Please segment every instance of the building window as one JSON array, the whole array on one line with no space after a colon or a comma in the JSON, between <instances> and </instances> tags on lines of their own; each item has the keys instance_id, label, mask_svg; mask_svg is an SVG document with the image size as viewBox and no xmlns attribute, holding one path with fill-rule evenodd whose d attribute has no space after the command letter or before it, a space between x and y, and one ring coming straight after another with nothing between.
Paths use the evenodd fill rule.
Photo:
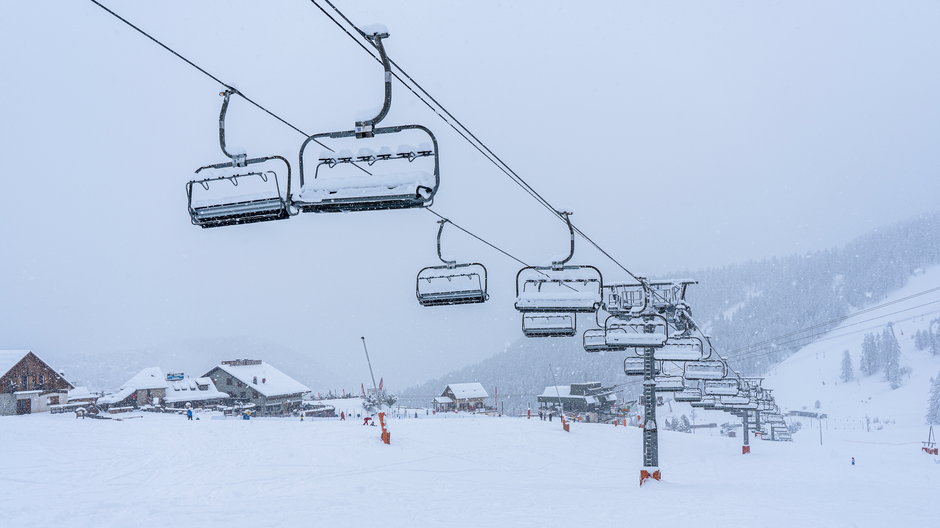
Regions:
<instances>
[{"instance_id":1,"label":"building window","mask_svg":"<svg viewBox=\"0 0 940 528\"><path fill-rule=\"evenodd\" d=\"M243 399L247 398L246 397L246 393L245 391L241 391L240 393L240 397Z\"/></svg>"},{"instance_id":2,"label":"building window","mask_svg":"<svg viewBox=\"0 0 940 528\"><path fill-rule=\"evenodd\" d=\"M50 396L48 402L51 405L55 405L59 404L59 396Z\"/></svg>"},{"instance_id":3,"label":"building window","mask_svg":"<svg viewBox=\"0 0 940 528\"><path fill-rule=\"evenodd\" d=\"M233 379L230 377L226 379L226 385L231 386L233 383Z\"/></svg>"},{"instance_id":4,"label":"building window","mask_svg":"<svg viewBox=\"0 0 940 528\"><path fill-rule=\"evenodd\" d=\"M40 386L43 386L44 384L44 375L41 374L39 377L39 382Z\"/></svg>"},{"instance_id":5,"label":"building window","mask_svg":"<svg viewBox=\"0 0 940 528\"><path fill-rule=\"evenodd\" d=\"M252 396L253 398L257 398L259 397L259 393L257 391L253 390L252 391Z\"/></svg>"},{"instance_id":6,"label":"building window","mask_svg":"<svg viewBox=\"0 0 940 528\"><path fill-rule=\"evenodd\" d=\"M22 389L20 390L28 390L28 385L27 383L28 379L26 375L24 375L21 377L22 385Z\"/></svg>"},{"instance_id":7,"label":"building window","mask_svg":"<svg viewBox=\"0 0 940 528\"><path fill-rule=\"evenodd\" d=\"M242 382L238 380L237 385L239 388L244 386Z\"/></svg>"}]
</instances>

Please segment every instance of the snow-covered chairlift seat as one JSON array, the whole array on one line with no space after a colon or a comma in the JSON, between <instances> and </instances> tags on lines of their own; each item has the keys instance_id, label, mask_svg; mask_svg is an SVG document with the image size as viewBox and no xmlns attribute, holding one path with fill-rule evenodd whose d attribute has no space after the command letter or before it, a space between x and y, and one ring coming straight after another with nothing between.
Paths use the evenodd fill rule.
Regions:
<instances>
[{"instance_id":1,"label":"snow-covered chairlift seat","mask_svg":"<svg viewBox=\"0 0 940 528\"><path fill-rule=\"evenodd\" d=\"M431 266L420 269L416 281L416 295L420 304L424 306L432 306L481 303L488 300L486 268L481 264L477 263L457 264L453 267L441 266Z\"/></svg>"},{"instance_id":2,"label":"snow-covered chairlift seat","mask_svg":"<svg viewBox=\"0 0 940 528\"><path fill-rule=\"evenodd\" d=\"M691 361L685 363L684 377L689 380L716 380L724 378L727 374L727 366L722 360L704 360L702 361Z\"/></svg>"},{"instance_id":3,"label":"snow-covered chairlift seat","mask_svg":"<svg viewBox=\"0 0 940 528\"><path fill-rule=\"evenodd\" d=\"M681 337L683 338L670 337L665 344L654 351L654 359L660 361L697 361L705 359L705 348L701 339L694 337ZM641 354L642 350L638 349L636 353Z\"/></svg>"},{"instance_id":4,"label":"snow-covered chairlift seat","mask_svg":"<svg viewBox=\"0 0 940 528\"><path fill-rule=\"evenodd\" d=\"M515 307L519 312L568 312L585 313L594 312L600 307L602 278L599 270L592 266L565 266L560 269L545 266L522 268L517 275L517 296Z\"/></svg>"},{"instance_id":5,"label":"snow-covered chairlift seat","mask_svg":"<svg viewBox=\"0 0 940 528\"><path fill-rule=\"evenodd\" d=\"M684 379L680 376L675 376L661 375L654 378L657 392L677 392L685 390Z\"/></svg>"},{"instance_id":6,"label":"snow-covered chairlift seat","mask_svg":"<svg viewBox=\"0 0 940 528\"><path fill-rule=\"evenodd\" d=\"M668 340L668 321L661 315L646 315L623 319L615 316L609 317L605 323L607 343L612 346L641 349L650 347L655 348L662 347Z\"/></svg>"},{"instance_id":7,"label":"snow-covered chairlift seat","mask_svg":"<svg viewBox=\"0 0 940 528\"><path fill-rule=\"evenodd\" d=\"M624 373L628 376L640 376L645 374L644 358L629 357L624 359Z\"/></svg>"},{"instance_id":8,"label":"snow-covered chairlift seat","mask_svg":"<svg viewBox=\"0 0 940 528\"><path fill-rule=\"evenodd\" d=\"M576 335L576 314L572 313L523 313L522 322L522 326L523 334L527 337L570 337Z\"/></svg>"},{"instance_id":9,"label":"snow-covered chairlift seat","mask_svg":"<svg viewBox=\"0 0 940 528\"><path fill-rule=\"evenodd\" d=\"M674 393L674 400L677 402L699 402L702 400L703 396L701 389L695 388L686 388L682 391Z\"/></svg>"},{"instance_id":10,"label":"snow-covered chairlift seat","mask_svg":"<svg viewBox=\"0 0 940 528\"><path fill-rule=\"evenodd\" d=\"M264 172L249 172L211 179L191 181L187 183L188 208L192 223L204 228L217 227L285 219L289 217L288 203L280 191L277 175L273 170Z\"/></svg>"},{"instance_id":11,"label":"snow-covered chairlift seat","mask_svg":"<svg viewBox=\"0 0 940 528\"><path fill-rule=\"evenodd\" d=\"M704 388L705 395L724 396L732 396L738 394L739 390L739 385L737 380L733 379L726 379L722 380L711 380L705 381Z\"/></svg>"}]
</instances>

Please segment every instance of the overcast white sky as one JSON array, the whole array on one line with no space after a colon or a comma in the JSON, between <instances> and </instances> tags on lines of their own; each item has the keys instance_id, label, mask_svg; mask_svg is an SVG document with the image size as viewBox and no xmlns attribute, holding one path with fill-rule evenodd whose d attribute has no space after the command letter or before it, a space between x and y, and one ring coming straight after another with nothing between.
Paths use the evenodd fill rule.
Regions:
<instances>
[{"instance_id":1,"label":"overcast white sky","mask_svg":"<svg viewBox=\"0 0 940 528\"><path fill-rule=\"evenodd\" d=\"M337 5L359 24L382 22L392 31L386 47L394 58L554 204L575 211L574 220L631 269L650 275L834 246L877 226L936 208L938 192L940 94L940 2L795 1L653 2L339 1ZM250 339L284 348L307 365L306 381L349 388L366 379L357 337L368 335L374 359L392 386L408 385L493 354L520 335L512 305L516 263L454 231L445 250L457 258L483 261L491 269L491 302L481 306L420 308L414 300L414 273L434 261L435 218L423 211L301 216L282 222L209 230L189 225L183 186L197 166L223 160L217 141L218 85L86 1L0 3L0 148L6 167L0 199L0 348L29 348L60 362L78 353L151 350L154 365L170 350L199 347L211 363L226 358L231 339ZM143 3L113 0L106 4L308 132L348 129L359 112L381 102L379 67L307 1ZM565 230L398 84L386 124L419 122L433 128L441 141L442 182L435 209L530 262L544 262L565 250ZM302 136L235 98L230 109L229 141L254 155L283 154L295 164ZM575 261L598 264L610 277L621 278L611 264L581 244Z\"/></svg>"}]
</instances>

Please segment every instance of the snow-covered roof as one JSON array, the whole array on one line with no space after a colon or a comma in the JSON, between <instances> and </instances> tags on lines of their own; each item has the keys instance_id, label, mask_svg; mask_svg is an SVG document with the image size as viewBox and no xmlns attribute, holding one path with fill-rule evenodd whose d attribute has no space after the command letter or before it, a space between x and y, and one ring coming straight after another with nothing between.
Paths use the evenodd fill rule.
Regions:
<instances>
[{"instance_id":1,"label":"snow-covered roof","mask_svg":"<svg viewBox=\"0 0 940 528\"><path fill-rule=\"evenodd\" d=\"M443 396L439 396L434 398L434 403L443 404L453 403L453 399L449 397Z\"/></svg>"},{"instance_id":2,"label":"snow-covered roof","mask_svg":"<svg viewBox=\"0 0 940 528\"><path fill-rule=\"evenodd\" d=\"M168 386L164 400L169 403L177 402L198 401L229 398L228 394L218 391L211 378L205 377L196 378L186 377L184 379L166 382Z\"/></svg>"},{"instance_id":3,"label":"snow-covered roof","mask_svg":"<svg viewBox=\"0 0 940 528\"><path fill-rule=\"evenodd\" d=\"M216 367L228 373L249 387L266 397L309 392L309 388L266 362L261 361L256 364L238 365L221 364Z\"/></svg>"},{"instance_id":4,"label":"snow-covered roof","mask_svg":"<svg viewBox=\"0 0 940 528\"><path fill-rule=\"evenodd\" d=\"M27 350L0 350L0 376L4 375L26 355L31 351Z\"/></svg>"},{"instance_id":5,"label":"snow-covered roof","mask_svg":"<svg viewBox=\"0 0 940 528\"><path fill-rule=\"evenodd\" d=\"M69 391L68 396L68 401L72 401L82 399L93 398L93 396L89 390L86 386L80 386L76 387Z\"/></svg>"},{"instance_id":6,"label":"snow-covered roof","mask_svg":"<svg viewBox=\"0 0 940 528\"><path fill-rule=\"evenodd\" d=\"M555 398L562 397L583 398L583 396L577 395L571 395L570 390L570 385L564 385L560 386L547 386L541 395L541 397L548 397Z\"/></svg>"},{"instance_id":7,"label":"snow-covered roof","mask_svg":"<svg viewBox=\"0 0 940 528\"><path fill-rule=\"evenodd\" d=\"M123 384L121 388L133 388L134 390L157 389L165 389L168 387L165 375L160 367L149 367L142 370Z\"/></svg>"},{"instance_id":8,"label":"snow-covered roof","mask_svg":"<svg viewBox=\"0 0 940 528\"><path fill-rule=\"evenodd\" d=\"M125 387L114 393L102 396L97 399L97 404L104 404L108 405L117 403L127 398L137 390L133 387Z\"/></svg>"},{"instance_id":9,"label":"snow-covered roof","mask_svg":"<svg viewBox=\"0 0 940 528\"><path fill-rule=\"evenodd\" d=\"M443 394L447 392L448 387L456 399L488 398L488 394L480 383L476 382L471 383L466 383L448 384Z\"/></svg>"}]
</instances>

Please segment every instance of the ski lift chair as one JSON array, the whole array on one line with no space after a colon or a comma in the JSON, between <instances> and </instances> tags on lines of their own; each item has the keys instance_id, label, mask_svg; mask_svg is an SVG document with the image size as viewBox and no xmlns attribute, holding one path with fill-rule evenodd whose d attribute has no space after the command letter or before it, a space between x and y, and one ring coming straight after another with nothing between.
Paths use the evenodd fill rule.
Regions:
<instances>
[{"instance_id":1,"label":"ski lift chair","mask_svg":"<svg viewBox=\"0 0 940 528\"><path fill-rule=\"evenodd\" d=\"M601 273L596 267L587 265L571 266L565 265L574 255L574 230L567 212L559 212L564 218L568 226L570 237L570 248L568 256L562 260L553 262L551 266L528 266L517 272L516 285L516 298L515 308L521 312L552 312L581 313L596 312L600 306L603 282Z\"/></svg>"},{"instance_id":2,"label":"ski lift chair","mask_svg":"<svg viewBox=\"0 0 940 528\"><path fill-rule=\"evenodd\" d=\"M702 340L696 337L669 337L664 345L656 349L654 353L654 359L664 361L699 361L705 359L705 353L706 349L703 344ZM642 354L642 350L637 349L637 353Z\"/></svg>"},{"instance_id":3,"label":"ski lift chair","mask_svg":"<svg viewBox=\"0 0 940 528\"><path fill-rule=\"evenodd\" d=\"M704 384L704 394L714 396L732 396L737 395L740 389L737 379L723 379L721 380L707 380Z\"/></svg>"},{"instance_id":4,"label":"ski lift chair","mask_svg":"<svg viewBox=\"0 0 940 528\"><path fill-rule=\"evenodd\" d=\"M623 319L611 314L606 323L606 340L609 345L627 348L660 348L668 341L668 323L663 316L655 314L644 314L644 315Z\"/></svg>"},{"instance_id":5,"label":"ski lift chair","mask_svg":"<svg viewBox=\"0 0 940 528\"><path fill-rule=\"evenodd\" d=\"M480 303L485 302L489 297L487 290L487 272L484 265L477 263L470 263L458 264L454 261L444 259L441 250L441 236L448 219L439 220L440 225L437 237L437 252L439 259L445 264L438 266L429 266L420 270L416 279L416 295L419 302L422 306L433 306L463 304Z\"/></svg>"},{"instance_id":6,"label":"ski lift chair","mask_svg":"<svg viewBox=\"0 0 940 528\"><path fill-rule=\"evenodd\" d=\"M660 375L655 377L656 391L659 392L679 392L685 390L684 379L680 376L674 376Z\"/></svg>"},{"instance_id":7,"label":"ski lift chair","mask_svg":"<svg viewBox=\"0 0 940 528\"><path fill-rule=\"evenodd\" d=\"M290 194L291 178L291 166L283 156L270 156L250 159L244 154L232 154L227 151L225 137L225 119L231 95L238 93L235 89L228 89L220 93L224 98L219 118L219 138L221 150L231 161L200 167L195 171L196 175L205 170L234 169L234 174L205 179L189 181L186 185L189 212L192 224L205 228L287 219L291 216L287 198ZM250 168L254 165L261 167L271 161L283 163L286 168L286 191L282 194L276 170Z\"/></svg>"},{"instance_id":8,"label":"ski lift chair","mask_svg":"<svg viewBox=\"0 0 940 528\"><path fill-rule=\"evenodd\" d=\"M644 358L629 357L624 359L624 373L628 376L641 376L645 374L645 367Z\"/></svg>"},{"instance_id":9,"label":"ski lift chair","mask_svg":"<svg viewBox=\"0 0 940 528\"><path fill-rule=\"evenodd\" d=\"M299 155L300 189L291 197L292 203L302 212L320 213L402 209L430 206L437 192L440 181L438 143L432 132L422 125L402 125L386 127L377 127L390 110L392 95L392 76L389 61L382 40L388 37L387 33L363 34L378 51L385 74L384 81L385 94L382 108L376 116L364 121L357 121L353 130L321 133L310 136L303 142ZM321 155L312 178L307 178L304 161L306 146L321 139L366 139L414 131L428 136L430 144L425 146L400 148L394 155L386 146L375 151L365 150L356 155L333 154ZM433 159L433 169L429 171L426 167L414 169L412 163L422 159ZM376 169L375 174L368 169Z\"/></svg>"},{"instance_id":10,"label":"ski lift chair","mask_svg":"<svg viewBox=\"0 0 940 528\"><path fill-rule=\"evenodd\" d=\"M689 403L702 401L703 395L701 389L697 388L686 388L682 391L674 393L674 400L677 402L687 402Z\"/></svg>"},{"instance_id":11,"label":"ski lift chair","mask_svg":"<svg viewBox=\"0 0 940 528\"><path fill-rule=\"evenodd\" d=\"M724 395L720 396L720 400L723 405L732 406L738 407L747 405L751 403L751 399L747 395L737 394L735 395Z\"/></svg>"},{"instance_id":12,"label":"ski lift chair","mask_svg":"<svg viewBox=\"0 0 940 528\"><path fill-rule=\"evenodd\" d=\"M527 337L570 337L576 334L576 313L523 313L522 324L523 334Z\"/></svg>"},{"instance_id":13,"label":"ski lift chair","mask_svg":"<svg viewBox=\"0 0 940 528\"><path fill-rule=\"evenodd\" d=\"M689 380L716 380L725 378L727 375L727 366L724 361L718 360L703 360L701 361L690 361L685 363L684 377Z\"/></svg>"}]
</instances>

